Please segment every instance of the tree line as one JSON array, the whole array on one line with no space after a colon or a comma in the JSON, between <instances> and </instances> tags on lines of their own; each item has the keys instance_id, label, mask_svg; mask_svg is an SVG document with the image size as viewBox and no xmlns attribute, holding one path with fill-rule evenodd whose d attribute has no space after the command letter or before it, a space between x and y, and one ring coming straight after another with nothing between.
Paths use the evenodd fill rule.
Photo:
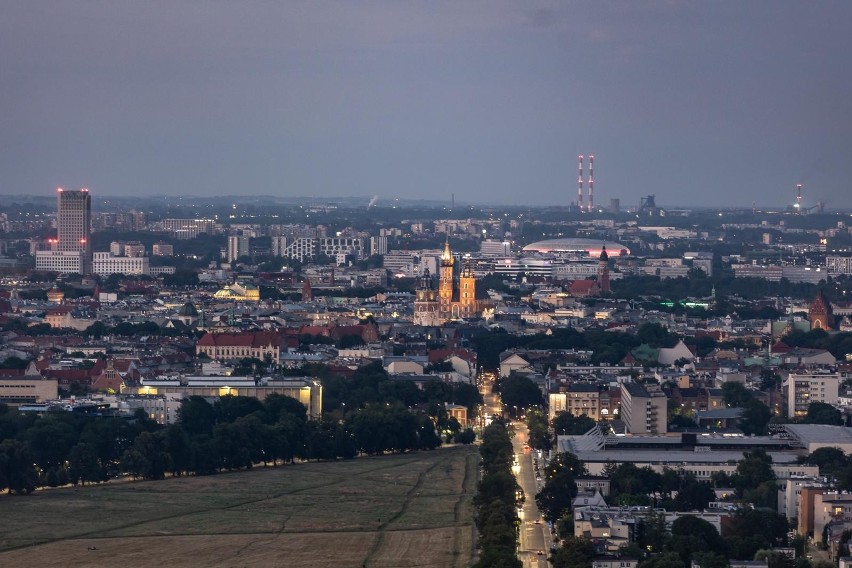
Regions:
<instances>
[{"instance_id":1,"label":"tree line","mask_svg":"<svg viewBox=\"0 0 852 568\"><path fill-rule=\"evenodd\" d=\"M517 508L522 501L520 489L511 470L514 459L514 455L509 430L503 422L495 421L484 429L480 448L481 462L481 477L474 503L476 508L475 521L479 536L478 545L480 552L479 560L473 568L522 568L522 563L517 557L518 529L519 524Z\"/></svg>"},{"instance_id":2,"label":"tree line","mask_svg":"<svg viewBox=\"0 0 852 568\"><path fill-rule=\"evenodd\" d=\"M309 418L305 407L295 399L282 395L272 395L261 401L253 397L231 396L221 397L212 404L202 397L190 397L181 402L177 423L161 426L139 409L132 418L94 416L62 411L49 412L42 416L18 413L0 404L0 490L8 489L10 493L29 493L38 487L99 482L125 475L149 479L161 479L169 475L206 475L225 470L248 469L257 464L273 465L301 460L351 459L360 453L371 455L433 449L442 444L435 419L423 410L411 410L398 401L356 406L344 416L326 414L318 419ZM470 444L472 431L465 431L459 440Z\"/></svg>"}]
</instances>

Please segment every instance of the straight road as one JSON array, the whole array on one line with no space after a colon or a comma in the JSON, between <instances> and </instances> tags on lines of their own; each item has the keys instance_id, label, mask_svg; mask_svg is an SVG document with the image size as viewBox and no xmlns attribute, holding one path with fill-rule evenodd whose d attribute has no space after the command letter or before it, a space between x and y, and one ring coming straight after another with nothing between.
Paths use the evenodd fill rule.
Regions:
<instances>
[{"instance_id":1,"label":"straight road","mask_svg":"<svg viewBox=\"0 0 852 568\"><path fill-rule=\"evenodd\" d=\"M518 482L524 492L525 498L521 514L519 557L524 563L524 567L539 568L545 568L551 565L547 560L552 543L552 536L549 528L542 517L535 502L535 496L542 487L542 482L537 479L534 463L538 463L542 481L544 470L543 462L538 458L535 450L525 449L524 445L528 440L528 428L521 422L514 422L515 433L513 444L517 466L513 468Z\"/></svg>"},{"instance_id":2,"label":"straight road","mask_svg":"<svg viewBox=\"0 0 852 568\"><path fill-rule=\"evenodd\" d=\"M523 448L528 439L528 430L524 422L514 421L513 426L515 434L513 438L513 449L515 460L513 472L526 497L519 515L521 522L519 536L520 542L517 555L526 568L548 568L550 564L547 559L552 543L552 536L549 528L542 517L535 502L535 496L541 488L541 482L537 481L534 460L537 459L535 450ZM498 396L491 392L491 383L488 381L481 384L484 401L483 410L489 416L502 416L502 406ZM538 460L539 469L543 479L544 465L542 461Z\"/></svg>"}]
</instances>

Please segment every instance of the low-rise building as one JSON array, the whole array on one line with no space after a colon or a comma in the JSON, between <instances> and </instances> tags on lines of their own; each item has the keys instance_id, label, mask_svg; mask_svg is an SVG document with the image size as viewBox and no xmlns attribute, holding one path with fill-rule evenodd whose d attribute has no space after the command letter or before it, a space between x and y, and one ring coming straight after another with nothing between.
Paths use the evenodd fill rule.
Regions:
<instances>
[{"instance_id":1,"label":"low-rise building","mask_svg":"<svg viewBox=\"0 0 852 568\"><path fill-rule=\"evenodd\" d=\"M0 402L11 405L42 402L56 399L58 395L58 380L45 378L39 375L34 376L6 377L0 378Z\"/></svg>"}]
</instances>

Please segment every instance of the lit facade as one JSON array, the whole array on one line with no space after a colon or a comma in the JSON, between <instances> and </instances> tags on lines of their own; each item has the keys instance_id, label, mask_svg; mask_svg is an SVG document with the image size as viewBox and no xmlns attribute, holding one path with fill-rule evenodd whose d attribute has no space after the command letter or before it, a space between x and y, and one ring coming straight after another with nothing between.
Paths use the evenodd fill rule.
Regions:
<instances>
[{"instance_id":1,"label":"lit facade","mask_svg":"<svg viewBox=\"0 0 852 568\"><path fill-rule=\"evenodd\" d=\"M466 262L457 281L455 278L454 269L455 262L447 242L441 257L438 290L433 290L431 280L427 271L421 282L419 289L416 293L414 310L415 314L414 322L420 325L439 325L448 321L474 317L478 315L476 296L476 280L471 266Z\"/></svg>"},{"instance_id":2,"label":"lit facade","mask_svg":"<svg viewBox=\"0 0 852 568\"><path fill-rule=\"evenodd\" d=\"M140 256L116 256L109 252L98 252L93 254L92 267L92 272L100 276L108 276L112 274L139 275L149 275L150 271L148 257Z\"/></svg>"},{"instance_id":3,"label":"lit facade","mask_svg":"<svg viewBox=\"0 0 852 568\"><path fill-rule=\"evenodd\" d=\"M76 191L67 191L60 188L57 192L57 240L51 243L51 251L37 251L36 256L36 269L64 273L72 273L89 274L91 270L91 246L90 242L91 224L91 198L87 189Z\"/></svg>"}]
</instances>

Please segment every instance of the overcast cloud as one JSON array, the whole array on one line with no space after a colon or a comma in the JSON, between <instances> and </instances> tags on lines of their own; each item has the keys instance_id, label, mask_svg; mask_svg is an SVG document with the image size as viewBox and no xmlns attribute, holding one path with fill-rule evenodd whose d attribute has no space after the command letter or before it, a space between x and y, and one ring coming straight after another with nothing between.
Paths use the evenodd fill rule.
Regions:
<instances>
[{"instance_id":1,"label":"overcast cloud","mask_svg":"<svg viewBox=\"0 0 852 568\"><path fill-rule=\"evenodd\" d=\"M778 205L792 201L796 182L805 183L805 204L823 200L831 207L852 207L852 73L850 69L852 1L603 2L464 1L378 2L0 0L0 193L49 194L58 185L112 195L171 194L379 195L383 198L403 197L517 204L567 204L576 199L576 154L594 153L597 203L619 196L626 207L652 192L662 205Z\"/></svg>"}]
</instances>

